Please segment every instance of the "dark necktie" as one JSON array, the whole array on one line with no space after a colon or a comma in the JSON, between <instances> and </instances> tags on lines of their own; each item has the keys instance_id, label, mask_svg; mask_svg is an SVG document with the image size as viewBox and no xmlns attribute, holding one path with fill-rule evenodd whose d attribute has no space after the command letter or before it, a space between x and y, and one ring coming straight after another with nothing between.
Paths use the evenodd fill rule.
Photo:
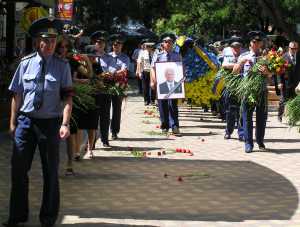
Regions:
<instances>
[{"instance_id":1,"label":"dark necktie","mask_svg":"<svg viewBox=\"0 0 300 227\"><path fill-rule=\"evenodd\" d=\"M43 99L44 85L45 79L46 63L45 59L42 59L40 62L40 71L37 78L37 86L35 92L34 100L33 101L33 105L35 110L39 110L41 107L43 103Z\"/></svg>"},{"instance_id":2,"label":"dark necktie","mask_svg":"<svg viewBox=\"0 0 300 227\"><path fill-rule=\"evenodd\" d=\"M291 55L292 64L295 65L296 63L296 59L294 55Z\"/></svg>"},{"instance_id":3,"label":"dark necktie","mask_svg":"<svg viewBox=\"0 0 300 227\"><path fill-rule=\"evenodd\" d=\"M167 56L167 61L170 61L171 59L170 53L168 51Z\"/></svg>"}]
</instances>

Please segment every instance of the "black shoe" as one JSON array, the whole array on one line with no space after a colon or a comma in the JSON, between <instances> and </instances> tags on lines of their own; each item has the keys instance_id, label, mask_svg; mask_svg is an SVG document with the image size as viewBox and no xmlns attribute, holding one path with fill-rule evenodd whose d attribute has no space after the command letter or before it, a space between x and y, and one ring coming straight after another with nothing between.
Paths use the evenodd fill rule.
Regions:
<instances>
[{"instance_id":1,"label":"black shoe","mask_svg":"<svg viewBox=\"0 0 300 227\"><path fill-rule=\"evenodd\" d=\"M172 132L175 136L180 137L183 135L181 134L180 131L178 127L174 127L172 130Z\"/></svg>"},{"instance_id":2,"label":"black shoe","mask_svg":"<svg viewBox=\"0 0 300 227\"><path fill-rule=\"evenodd\" d=\"M117 134L116 133L112 133L112 140L117 140L118 138Z\"/></svg>"},{"instance_id":3,"label":"black shoe","mask_svg":"<svg viewBox=\"0 0 300 227\"><path fill-rule=\"evenodd\" d=\"M148 102L144 102L145 107L146 106L150 105L150 103Z\"/></svg>"},{"instance_id":4,"label":"black shoe","mask_svg":"<svg viewBox=\"0 0 300 227\"><path fill-rule=\"evenodd\" d=\"M229 134L225 134L224 137L225 140L227 140L231 138L231 135Z\"/></svg>"},{"instance_id":5,"label":"black shoe","mask_svg":"<svg viewBox=\"0 0 300 227\"><path fill-rule=\"evenodd\" d=\"M264 144L259 144L259 151L265 152L266 150L267 152L267 149Z\"/></svg>"},{"instance_id":6,"label":"black shoe","mask_svg":"<svg viewBox=\"0 0 300 227\"><path fill-rule=\"evenodd\" d=\"M168 133L169 129L162 129L162 133Z\"/></svg>"},{"instance_id":7,"label":"black shoe","mask_svg":"<svg viewBox=\"0 0 300 227\"><path fill-rule=\"evenodd\" d=\"M282 116L278 116L278 121L281 122L282 122Z\"/></svg>"},{"instance_id":8,"label":"black shoe","mask_svg":"<svg viewBox=\"0 0 300 227\"><path fill-rule=\"evenodd\" d=\"M109 143L108 142L104 142L103 145L103 147L107 147L105 148L110 147Z\"/></svg>"},{"instance_id":9,"label":"black shoe","mask_svg":"<svg viewBox=\"0 0 300 227\"><path fill-rule=\"evenodd\" d=\"M19 227L24 223L22 222L17 222L9 221L5 221L7 222L3 222L2 225L6 227Z\"/></svg>"}]
</instances>

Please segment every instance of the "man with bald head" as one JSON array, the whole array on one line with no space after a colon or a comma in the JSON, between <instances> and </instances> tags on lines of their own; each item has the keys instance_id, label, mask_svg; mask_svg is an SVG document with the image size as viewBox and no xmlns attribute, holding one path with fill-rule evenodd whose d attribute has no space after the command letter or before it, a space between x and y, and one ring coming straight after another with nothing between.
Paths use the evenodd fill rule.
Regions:
<instances>
[{"instance_id":1,"label":"man with bald head","mask_svg":"<svg viewBox=\"0 0 300 227\"><path fill-rule=\"evenodd\" d=\"M165 79L167 80L159 85L159 90L160 94L168 94L171 90L173 87L177 86L178 82L175 81L175 73L174 69L170 68L167 68L165 71ZM174 92L173 93L177 94L182 92L182 86L178 86Z\"/></svg>"}]
</instances>

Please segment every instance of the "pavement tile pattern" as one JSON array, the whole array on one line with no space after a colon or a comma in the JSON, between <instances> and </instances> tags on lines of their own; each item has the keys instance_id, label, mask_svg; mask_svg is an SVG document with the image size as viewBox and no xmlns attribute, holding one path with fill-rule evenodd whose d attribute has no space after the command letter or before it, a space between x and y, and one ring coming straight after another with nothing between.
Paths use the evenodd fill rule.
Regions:
<instances>
[{"instance_id":1,"label":"pavement tile pattern","mask_svg":"<svg viewBox=\"0 0 300 227\"><path fill-rule=\"evenodd\" d=\"M231 140L223 140L225 123L209 113L205 113L199 108L182 105L180 109L180 120L182 137L160 134L158 114L154 107L144 107L142 98L132 94L124 103L120 140L110 141L112 148L103 148L100 141L96 144L95 159L85 159L75 163L76 176L64 176L66 157L64 141L62 144L60 176L62 202L60 216L57 226L103 226L107 227L148 226L176 226L180 227L201 226L252 226L266 227L273 226L300 226L299 194L300 184L300 134L296 131L277 121L276 112L270 112L266 132L266 145L270 150L266 152L254 152L248 155L244 151L244 144L238 141L235 131ZM10 183L10 167L11 141L8 135L0 134L0 221L7 217ZM30 175L30 207L31 211L30 222L25 226L39 226L38 222L42 185L42 177L39 156L37 150ZM176 148L190 149L193 155L175 152ZM147 157L136 157L137 155L145 152ZM150 115L143 111L154 112ZM162 155L163 150L166 154Z\"/></svg>"}]
</instances>

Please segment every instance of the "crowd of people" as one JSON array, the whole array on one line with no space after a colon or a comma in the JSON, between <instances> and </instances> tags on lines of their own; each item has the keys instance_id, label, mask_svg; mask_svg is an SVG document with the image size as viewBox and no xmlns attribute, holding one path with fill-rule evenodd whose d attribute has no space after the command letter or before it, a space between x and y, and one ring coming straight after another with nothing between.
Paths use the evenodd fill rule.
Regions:
<instances>
[{"instance_id":1,"label":"crowd of people","mask_svg":"<svg viewBox=\"0 0 300 227\"><path fill-rule=\"evenodd\" d=\"M59 139L66 139L68 159L66 175L74 175L73 160L79 161L82 157L81 148L83 141L83 130L87 130L88 138L86 146L86 153L89 158L95 157L93 153L98 134L104 147L110 147L109 136L111 131L111 140L117 140L120 129L122 109L123 95L113 94L106 89L96 90L93 94L95 105L88 108L72 105L72 98L75 94L73 88L74 84L93 84L97 75L129 77L130 59L122 50L125 38L118 34L109 35L106 31L96 31L90 36L91 44L79 48L69 35L65 35L57 39L61 22L55 19L43 18L32 24L28 33L35 39L35 51L22 59L16 71L9 88L13 93L10 126L10 130L14 137L14 143L12 159L12 183L9 219L2 225L12 227L28 220L28 175L36 146L38 146L41 156L44 181L43 199L40 215L40 221L43 227L49 227L54 225L58 216L59 206L59 184L58 179ZM148 39L143 40L131 57L135 65L135 73L140 85L139 90L143 94L145 106L157 104L161 123L160 127L163 133L171 132L174 136L181 136L178 113L178 99L156 99L156 88L163 90L162 86L157 86L155 63L164 62L182 62L182 55L173 49L176 38L175 34L166 33L161 36L159 45ZM230 139L236 125L238 129L238 139L245 142L245 153L251 153L254 147L253 136L253 112L256 111L256 141L260 150L266 150L264 139L268 109L267 99L254 107L238 101L226 91L225 86L221 100L217 102L222 103L220 110L226 123L224 139ZM214 48L218 52L221 65L224 69L231 71L242 77L246 77L251 68L266 51L263 47L263 34L259 32L249 32L247 37L249 41L246 45L247 49L243 48L244 40L236 35L228 39L228 47L220 46ZM281 48L285 59L289 62L291 66L287 73L281 76L279 81L265 66L258 67L260 72L275 84L281 98L277 119L282 120L284 105L288 99L295 97L295 89L299 82L297 75L299 69L298 42L289 42L288 51L284 46L275 48ZM175 84L166 76L166 90L171 91ZM80 52L80 61L73 58ZM267 84L263 94L267 98ZM174 75L174 71L170 70L166 74ZM106 51L111 44L111 52ZM104 87L107 81L103 79Z\"/></svg>"},{"instance_id":2,"label":"crowd of people","mask_svg":"<svg viewBox=\"0 0 300 227\"><path fill-rule=\"evenodd\" d=\"M263 33L256 31L248 32L249 49L245 49L243 44L245 40L235 35L227 40L227 46L218 45L216 48L219 53L218 57L221 63L221 67L239 75L244 78L259 58L267 54L271 50L277 51L286 60L289 65L288 70L281 75L273 75L266 66L258 68L268 79L264 89L264 97L260 103L255 107L247 105L247 103L240 102L224 88L221 99L219 101L218 109L220 116L226 123L224 139L230 139L234 129L237 125L238 135L238 139L245 142L245 151L250 154L253 150L253 112L256 111L256 141L260 150L266 150L264 142L265 131L268 112L268 86L274 86L276 93L280 98L278 110L278 119L281 123L284 112L285 103L296 96L295 90L300 80L297 71L299 71L298 50L298 43L294 41L289 42L287 47L284 43L276 44L267 42Z\"/></svg>"}]
</instances>

